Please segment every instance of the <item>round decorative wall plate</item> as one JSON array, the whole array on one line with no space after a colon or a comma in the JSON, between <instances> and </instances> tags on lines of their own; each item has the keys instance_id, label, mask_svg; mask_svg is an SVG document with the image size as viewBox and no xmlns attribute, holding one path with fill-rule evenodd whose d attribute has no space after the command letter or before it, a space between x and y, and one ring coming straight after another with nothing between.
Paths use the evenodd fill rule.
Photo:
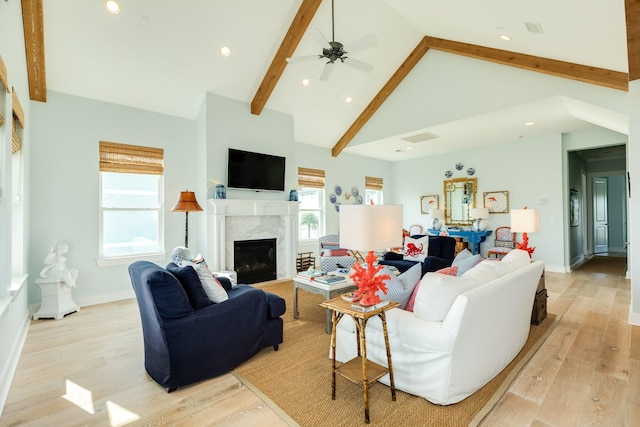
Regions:
<instances>
[{"instance_id":1,"label":"round decorative wall plate","mask_svg":"<svg viewBox=\"0 0 640 427\"><path fill-rule=\"evenodd\" d=\"M459 164L458 162L455 166L455 167L457 170L461 170L465 167L464 166L463 164L459 162Z\"/></svg>"},{"instance_id":2,"label":"round decorative wall plate","mask_svg":"<svg viewBox=\"0 0 640 427\"><path fill-rule=\"evenodd\" d=\"M336 195L339 196L342 194L342 188L338 185L337 185L334 190Z\"/></svg>"},{"instance_id":3,"label":"round decorative wall plate","mask_svg":"<svg viewBox=\"0 0 640 427\"><path fill-rule=\"evenodd\" d=\"M329 198L329 199L332 204L336 203L337 199L336 195L332 193L330 193Z\"/></svg>"},{"instance_id":4,"label":"round decorative wall plate","mask_svg":"<svg viewBox=\"0 0 640 427\"><path fill-rule=\"evenodd\" d=\"M351 191L351 193L353 196L357 196L359 195L359 191L357 187L353 187Z\"/></svg>"},{"instance_id":5,"label":"round decorative wall plate","mask_svg":"<svg viewBox=\"0 0 640 427\"><path fill-rule=\"evenodd\" d=\"M475 173L475 169L473 168L469 168L467 169L467 173L469 176L473 176Z\"/></svg>"},{"instance_id":6,"label":"round decorative wall plate","mask_svg":"<svg viewBox=\"0 0 640 427\"><path fill-rule=\"evenodd\" d=\"M339 210L341 203L339 202L335 204L335 209L338 213L339 211Z\"/></svg>"},{"instance_id":7,"label":"round decorative wall plate","mask_svg":"<svg viewBox=\"0 0 640 427\"><path fill-rule=\"evenodd\" d=\"M446 178L451 178L453 174L452 172L453 171L447 170L444 175L445 175Z\"/></svg>"},{"instance_id":8,"label":"round decorative wall plate","mask_svg":"<svg viewBox=\"0 0 640 427\"><path fill-rule=\"evenodd\" d=\"M357 195L359 196L356 196L356 203L359 204L363 204L363 200L364 201L362 196L361 195Z\"/></svg>"}]
</instances>

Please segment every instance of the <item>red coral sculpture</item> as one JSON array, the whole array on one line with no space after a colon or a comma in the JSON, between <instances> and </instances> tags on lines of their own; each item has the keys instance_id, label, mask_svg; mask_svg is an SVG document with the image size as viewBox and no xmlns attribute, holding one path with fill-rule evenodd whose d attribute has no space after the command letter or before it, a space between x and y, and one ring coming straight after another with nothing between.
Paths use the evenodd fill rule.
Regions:
<instances>
[{"instance_id":1,"label":"red coral sculpture","mask_svg":"<svg viewBox=\"0 0 640 427\"><path fill-rule=\"evenodd\" d=\"M358 288L354 293L354 297L360 297L359 303L364 306L368 306L376 304L381 301L377 291L380 290L387 295L387 289L384 281L390 279L389 274L376 274L384 267L380 265L375 266L373 265L377 258L371 250L366 257L366 261L367 269L358 263L353 265L354 272L349 276Z\"/></svg>"},{"instance_id":2,"label":"red coral sculpture","mask_svg":"<svg viewBox=\"0 0 640 427\"><path fill-rule=\"evenodd\" d=\"M535 251L536 247L529 247L528 245L529 241L527 233L523 233L523 239L522 243L516 242L516 248L519 249L529 252L528 253L531 258L534 251Z\"/></svg>"}]
</instances>

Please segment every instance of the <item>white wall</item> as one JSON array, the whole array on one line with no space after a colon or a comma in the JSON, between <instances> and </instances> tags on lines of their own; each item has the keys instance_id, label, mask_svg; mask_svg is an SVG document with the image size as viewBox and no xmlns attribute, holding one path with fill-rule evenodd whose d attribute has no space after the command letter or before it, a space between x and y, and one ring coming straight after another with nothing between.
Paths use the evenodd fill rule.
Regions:
<instances>
[{"instance_id":1,"label":"white wall","mask_svg":"<svg viewBox=\"0 0 640 427\"><path fill-rule=\"evenodd\" d=\"M486 148L446 154L419 159L393 163L393 187L391 193L394 203L404 204L404 225L419 224L426 228L429 224L428 216L420 213L420 196L437 194L440 198L440 207L444 207L443 179L445 171L450 170L454 172L453 178L465 176L466 168L473 167L478 181L476 204L481 207L483 200L483 192L494 191L509 191L509 209L526 207L538 209L540 217L540 233L530 234L530 246L537 247L533 258L545 261L546 269L553 271L564 271L563 211L564 207L562 186L563 178L561 134L546 137L497 145ZM491 229L510 224L510 214L491 214L489 221ZM494 240L491 236L481 246L483 256ZM460 161L464 166L463 171L456 171L455 166Z\"/></svg>"},{"instance_id":2,"label":"white wall","mask_svg":"<svg viewBox=\"0 0 640 427\"><path fill-rule=\"evenodd\" d=\"M98 141L106 141L162 148L164 152L165 253L169 256L173 247L184 244L184 230L185 214L170 211L181 190L203 188L203 183L197 172L199 168L196 150L196 122L188 120L49 91L47 103L33 103L32 113L34 124L32 129L31 190L31 221L29 226L31 237L29 302L34 304L40 301L40 290L33 280L37 277L51 245L60 240L69 244L67 267L79 269L78 285L71 293L80 306L133 296L126 264L106 267L97 267L99 228L99 154ZM190 235L196 235L203 232L197 221L190 221ZM191 219L199 214L192 213ZM200 201L204 202L202 191Z\"/></svg>"}]
</instances>

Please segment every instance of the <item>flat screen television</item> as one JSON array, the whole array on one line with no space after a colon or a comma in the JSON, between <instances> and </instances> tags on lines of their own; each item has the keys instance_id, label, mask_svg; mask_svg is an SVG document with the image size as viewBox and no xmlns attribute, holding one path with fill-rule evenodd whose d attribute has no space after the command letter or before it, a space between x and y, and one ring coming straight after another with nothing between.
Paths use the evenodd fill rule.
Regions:
<instances>
[{"instance_id":1,"label":"flat screen television","mask_svg":"<svg viewBox=\"0 0 640 427\"><path fill-rule=\"evenodd\" d=\"M227 184L228 188L257 190L280 191L284 191L285 181L285 157L245 151L229 148L228 153Z\"/></svg>"}]
</instances>

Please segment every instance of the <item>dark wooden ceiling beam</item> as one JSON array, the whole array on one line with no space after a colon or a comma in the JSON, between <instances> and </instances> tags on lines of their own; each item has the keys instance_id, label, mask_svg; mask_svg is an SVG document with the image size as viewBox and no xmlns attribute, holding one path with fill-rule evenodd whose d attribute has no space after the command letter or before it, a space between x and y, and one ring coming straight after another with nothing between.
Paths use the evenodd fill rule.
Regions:
<instances>
[{"instance_id":1,"label":"dark wooden ceiling beam","mask_svg":"<svg viewBox=\"0 0 640 427\"><path fill-rule=\"evenodd\" d=\"M628 74L621 72L562 61L480 46L435 38L426 36L428 46L432 49L479 59L528 70L602 86L625 91L628 90Z\"/></svg>"},{"instance_id":2,"label":"dark wooden ceiling beam","mask_svg":"<svg viewBox=\"0 0 640 427\"><path fill-rule=\"evenodd\" d=\"M286 58L293 56L294 52L307 29L322 0L304 0L299 9L269 67L251 103L251 113L258 116L262 111L282 74L287 64Z\"/></svg>"},{"instance_id":3,"label":"dark wooden ceiling beam","mask_svg":"<svg viewBox=\"0 0 640 427\"><path fill-rule=\"evenodd\" d=\"M423 38L396 71L356 120L335 145L332 149L332 156L337 157L385 101L426 53L429 48L426 43L426 38Z\"/></svg>"},{"instance_id":4,"label":"dark wooden ceiling beam","mask_svg":"<svg viewBox=\"0 0 640 427\"><path fill-rule=\"evenodd\" d=\"M628 53L629 75L629 81L633 81L640 78L640 0L625 0L626 18L627 46Z\"/></svg>"},{"instance_id":5,"label":"dark wooden ceiling beam","mask_svg":"<svg viewBox=\"0 0 640 427\"><path fill-rule=\"evenodd\" d=\"M24 34L26 59L30 99L37 101L46 102L46 79L45 58L44 37L43 14L43 4L42 0L22 0L22 10Z\"/></svg>"}]
</instances>

